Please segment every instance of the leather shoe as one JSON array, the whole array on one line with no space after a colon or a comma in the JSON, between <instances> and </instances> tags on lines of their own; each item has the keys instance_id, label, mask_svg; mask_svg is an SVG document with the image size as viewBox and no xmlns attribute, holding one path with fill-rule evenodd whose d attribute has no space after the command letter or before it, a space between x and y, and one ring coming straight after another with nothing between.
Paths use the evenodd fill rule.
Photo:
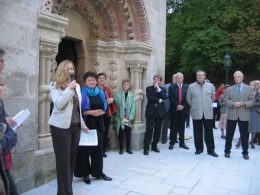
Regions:
<instances>
[{"instance_id":1,"label":"leather shoe","mask_svg":"<svg viewBox=\"0 0 260 195\"><path fill-rule=\"evenodd\" d=\"M226 158L230 158L230 154L229 153L225 153L224 156Z\"/></svg>"},{"instance_id":2,"label":"leather shoe","mask_svg":"<svg viewBox=\"0 0 260 195\"><path fill-rule=\"evenodd\" d=\"M126 152L129 154L133 154L132 150L131 149L127 149Z\"/></svg>"},{"instance_id":3,"label":"leather shoe","mask_svg":"<svg viewBox=\"0 0 260 195\"><path fill-rule=\"evenodd\" d=\"M106 181L112 181L112 178L109 177L104 174L102 174L101 178Z\"/></svg>"},{"instance_id":4,"label":"leather shoe","mask_svg":"<svg viewBox=\"0 0 260 195\"><path fill-rule=\"evenodd\" d=\"M83 182L89 185L91 182L89 176L85 176L87 177L84 177L83 181L85 181Z\"/></svg>"},{"instance_id":5,"label":"leather shoe","mask_svg":"<svg viewBox=\"0 0 260 195\"><path fill-rule=\"evenodd\" d=\"M170 144L168 148L169 150L173 150L174 145Z\"/></svg>"},{"instance_id":6,"label":"leather shoe","mask_svg":"<svg viewBox=\"0 0 260 195\"><path fill-rule=\"evenodd\" d=\"M222 139L226 139L226 136L222 135L221 136Z\"/></svg>"},{"instance_id":7,"label":"leather shoe","mask_svg":"<svg viewBox=\"0 0 260 195\"><path fill-rule=\"evenodd\" d=\"M119 152L119 154L123 154L123 149L120 149Z\"/></svg>"},{"instance_id":8,"label":"leather shoe","mask_svg":"<svg viewBox=\"0 0 260 195\"><path fill-rule=\"evenodd\" d=\"M167 140L161 140L163 141L160 143L165 144L167 143Z\"/></svg>"},{"instance_id":9,"label":"leather shoe","mask_svg":"<svg viewBox=\"0 0 260 195\"><path fill-rule=\"evenodd\" d=\"M149 151L146 149L145 148L143 154L145 155L149 155Z\"/></svg>"},{"instance_id":10,"label":"leather shoe","mask_svg":"<svg viewBox=\"0 0 260 195\"><path fill-rule=\"evenodd\" d=\"M103 153L103 157L107 157L106 153Z\"/></svg>"},{"instance_id":11,"label":"leather shoe","mask_svg":"<svg viewBox=\"0 0 260 195\"><path fill-rule=\"evenodd\" d=\"M243 158L246 160L249 160L249 158L248 154L243 154Z\"/></svg>"},{"instance_id":12,"label":"leather shoe","mask_svg":"<svg viewBox=\"0 0 260 195\"><path fill-rule=\"evenodd\" d=\"M160 150L156 147L152 148L151 150L157 153L160 153Z\"/></svg>"},{"instance_id":13,"label":"leather shoe","mask_svg":"<svg viewBox=\"0 0 260 195\"><path fill-rule=\"evenodd\" d=\"M195 155L198 155L202 153L202 151L195 151Z\"/></svg>"},{"instance_id":14,"label":"leather shoe","mask_svg":"<svg viewBox=\"0 0 260 195\"><path fill-rule=\"evenodd\" d=\"M179 143L178 140L175 140L175 143Z\"/></svg>"},{"instance_id":15,"label":"leather shoe","mask_svg":"<svg viewBox=\"0 0 260 195\"><path fill-rule=\"evenodd\" d=\"M218 154L214 151L212 152L208 152L208 155L210 155L214 157L218 157Z\"/></svg>"},{"instance_id":16,"label":"leather shoe","mask_svg":"<svg viewBox=\"0 0 260 195\"><path fill-rule=\"evenodd\" d=\"M181 145L180 144L180 148L187 149L188 151L189 147L185 144Z\"/></svg>"}]
</instances>

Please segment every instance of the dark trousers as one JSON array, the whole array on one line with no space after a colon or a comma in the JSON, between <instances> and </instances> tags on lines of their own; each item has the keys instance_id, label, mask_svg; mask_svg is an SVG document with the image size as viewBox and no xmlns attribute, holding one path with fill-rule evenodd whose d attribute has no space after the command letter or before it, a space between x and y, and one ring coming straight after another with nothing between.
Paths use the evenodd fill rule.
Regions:
<instances>
[{"instance_id":1,"label":"dark trousers","mask_svg":"<svg viewBox=\"0 0 260 195\"><path fill-rule=\"evenodd\" d=\"M6 175L9 183L9 187L10 195L18 195L19 193L18 194L17 189L14 181L9 171L6 171Z\"/></svg>"},{"instance_id":2,"label":"dark trousers","mask_svg":"<svg viewBox=\"0 0 260 195\"><path fill-rule=\"evenodd\" d=\"M172 123L174 122L170 120L170 114L168 111L164 117L162 123L162 140L163 142L167 142L168 138L168 128L170 127L170 123Z\"/></svg>"},{"instance_id":3,"label":"dark trousers","mask_svg":"<svg viewBox=\"0 0 260 195\"><path fill-rule=\"evenodd\" d=\"M105 131L103 133L103 152L105 153L106 150L109 144L109 140L108 136L110 123L111 119L111 117L104 116L106 117L102 118L104 119L104 123Z\"/></svg>"},{"instance_id":4,"label":"dark trousers","mask_svg":"<svg viewBox=\"0 0 260 195\"><path fill-rule=\"evenodd\" d=\"M238 124L238 125L240 133L240 138L243 151L242 154L248 154L248 141L249 137L248 128L248 121L232 120L227 120L226 137L225 149L225 153L231 153L232 142L234 134L236 127L237 122Z\"/></svg>"},{"instance_id":5,"label":"dark trousers","mask_svg":"<svg viewBox=\"0 0 260 195\"><path fill-rule=\"evenodd\" d=\"M149 150L149 146L150 146L152 140L152 148L153 147L157 147L158 142L159 142L161 131L162 122L163 118L160 117L158 111L151 117L147 118L146 119L146 129L144 139L144 149L145 149ZM153 138L153 142L152 139L152 137Z\"/></svg>"},{"instance_id":6,"label":"dark trousers","mask_svg":"<svg viewBox=\"0 0 260 195\"><path fill-rule=\"evenodd\" d=\"M57 194L60 195L72 195L73 193L72 186L73 172L76 160L80 135L80 124L70 125L69 129L63 129L52 126L51 127L51 132L53 144L56 160L56 165L57 179L58 189Z\"/></svg>"},{"instance_id":7,"label":"dark trousers","mask_svg":"<svg viewBox=\"0 0 260 195\"><path fill-rule=\"evenodd\" d=\"M96 146L80 146L78 152L77 160L75 168L74 175L77 177L85 177L90 175L91 173L93 177L98 177L102 176L103 172L103 134L104 133L99 130L97 130L98 141L98 145Z\"/></svg>"},{"instance_id":8,"label":"dark trousers","mask_svg":"<svg viewBox=\"0 0 260 195\"><path fill-rule=\"evenodd\" d=\"M209 153L213 152L215 148L214 141L213 132L213 128L212 123L213 125L212 119L205 119L204 117L200 120L193 120L193 127L194 139L196 151L201 151L202 153L204 148L203 139L203 128L204 130L204 137L207 148L207 152Z\"/></svg>"},{"instance_id":9,"label":"dark trousers","mask_svg":"<svg viewBox=\"0 0 260 195\"><path fill-rule=\"evenodd\" d=\"M188 125L189 127L190 123L190 109L188 109L186 116L186 125Z\"/></svg>"},{"instance_id":10,"label":"dark trousers","mask_svg":"<svg viewBox=\"0 0 260 195\"><path fill-rule=\"evenodd\" d=\"M170 137L170 145L174 145L176 140L177 140L177 133L179 133L179 144L180 146L184 145L184 138L185 126L185 122L187 115L186 113L176 112L171 114L171 121L175 121L172 126L171 124Z\"/></svg>"},{"instance_id":11,"label":"dark trousers","mask_svg":"<svg viewBox=\"0 0 260 195\"><path fill-rule=\"evenodd\" d=\"M120 127L118 138L119 142L119 148L122 149L123 149L124 141L123 143L124 139L124 135L125 135L126 141L126 148L127 150L131 149L131 145L130 147L131 141L131 127L125 126L125 128L123 129Z\"/></svg>"}]
</instances>

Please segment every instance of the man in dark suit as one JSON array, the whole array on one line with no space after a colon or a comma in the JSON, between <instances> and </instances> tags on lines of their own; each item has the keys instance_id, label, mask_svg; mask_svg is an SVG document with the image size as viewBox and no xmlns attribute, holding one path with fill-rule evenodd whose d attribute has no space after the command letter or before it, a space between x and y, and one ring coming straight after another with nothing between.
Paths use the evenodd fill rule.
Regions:
<instances>
[{"instance_id":1,"label":"man in dark suit","mask_svg":"<svg viewBox=\"0 0 260 195\"><path fill-rule=\"evenodd\" d=\"M228 111L227 118L226 139L224 155L226 158L230 158L232 143L233 138L237 123L239 128L240 133L240 137L243 151L242 153L245 160L249 160L248 151L248 141L249 135L248 130L249 112L249 108L253 106L253 97L254 97L252 88L249 86L243 83L243 79L244 77L242 72L237 70L234 74L234 79L236 84L228 88L225 92L225 96L227 101Z\"/></svg>"},{"instance_id":2,"label":"man in dark suit","mask_svg":"<svg viewBox=\"0 0 260 195\"><path fill-rule=\"evenodd\" d=\"M184 141L185 124L186 116L187 118L188 104L186 98L188 87L188 85L182 83L184 78L182 73L178 72L175 77L176 79L176 84L170 86L169 89L169 98L171 105L170 109L171 121L174 121L171 126L170 137L170 142L169 149L172 150L174 145L177 138L177 133L179 133L179 145L180 147L186 149L190 149L186 145Z\"/></svg>"},{"instance_id":3,"label":"man in dark suit","mask_svg":"<svg viewBox=\"0 0 260 195\"><path fill-rule=\"evenodd\" d=\"M164 102L167 98L166 88L159 86L162 79L160 75L155 75L153 78L153 85L146 88L146 94L148 101L146 108L145 116L146 118L146 130L144 138L144 155L148 155L149 154L149 150L152 138L153 136L153 140L151 150L158 153L160 152L157 146L158 143L160 138L162 122L164 116L166 112Z\"/></svg>"}]
</instances>

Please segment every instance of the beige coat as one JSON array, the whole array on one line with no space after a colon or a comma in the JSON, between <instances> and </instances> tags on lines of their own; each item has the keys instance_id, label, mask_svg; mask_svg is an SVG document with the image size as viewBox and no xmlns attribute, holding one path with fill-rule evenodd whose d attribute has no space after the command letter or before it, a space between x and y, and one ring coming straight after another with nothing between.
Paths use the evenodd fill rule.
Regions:
<instances>
[{"instance_id":1,"label":"beige coat","mask_svg":"<svg viewBox=\"0 0 260 195\"><path fill-rule=\"evenodd\" d=\"M193 120L198 120L202 119L204 114L205 119L213 119L213 109L212 104L214 100L215 94L215 88L213 84L205 82L202 86L197 82L193 82L195 83L190 84L188 88L187 95L186 99L191 108L190 107L190 112Z\"/></svg>"},{"instance_id":2,"label":"beige coat","mask_svg":"<svg viewBox=\"0 0 260 195\"><path fill-rule=\"evenodd\" d=\"M70 127L72 115L73 105L73 97L74 93L75 92L68 88L64 89L66 90L57 89L55 85L51 85L50 88L51 99L52 99L54 105L53 110L49 119L48 124L56 127L64 129L68 129ZM81 105L82 99L80 87L77 83L76 90L76 92L78 96L79 100L80 116L81 122L81 126L82 128L86 128L86 126L82 118Z\"/></svg>"},{"instance_id":3,"label":"beige coat","mask_svg":"<svg viewBox=\"0 0 260 195\"><path fill-rule=\"evenodd\" d=\"M235 120L248 121L249 119L249 108L252 107L253 103L253 99L254 97L252 88L250 86L243 84L242 85L241 93L240 97L238 97L237 92L237 85L233 85L230 87L226 89L225 95L227 102L228 108L228 112L227 119L230 120ZM238 101L242 101L245 102L246 105L243 107L236 108L233 103Z\"/></svg>"}]
</instances>

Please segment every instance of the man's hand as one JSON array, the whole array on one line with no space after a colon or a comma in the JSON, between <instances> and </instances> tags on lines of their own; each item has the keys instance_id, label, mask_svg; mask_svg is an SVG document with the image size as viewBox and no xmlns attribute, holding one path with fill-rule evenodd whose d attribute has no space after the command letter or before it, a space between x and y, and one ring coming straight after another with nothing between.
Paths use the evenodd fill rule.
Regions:
<instances>
[{"instance_id":1,"label":"man's hand","mask_svg":"<svg viewBox=\"0 0 260 195\"><path fill-rule=\"evenodd\" d=\"M177 107L177 111L182 111L184 108L184 106L182 105L178 105Z\"/></svg>"},{"instance_id":2,"label":"man's hand","mask_svg":"<svg viewBox=\"0 0 260 195\"><path fill-rule=\"evenodd\" d=\"M12 117L7 117L5 118L8 124L12 127L16 126L17 125L15 121L14 121Z\"/></svg>"}]
</instances>

